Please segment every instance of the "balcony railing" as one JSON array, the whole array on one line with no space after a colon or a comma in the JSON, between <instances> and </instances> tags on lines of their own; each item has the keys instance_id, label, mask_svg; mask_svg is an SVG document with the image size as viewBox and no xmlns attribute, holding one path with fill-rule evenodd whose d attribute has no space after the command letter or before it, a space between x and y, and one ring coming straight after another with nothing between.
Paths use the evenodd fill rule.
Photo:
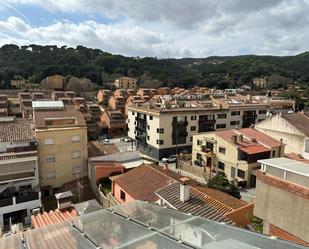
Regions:
<instances>
[{"instance_id":1,"label":"balcony railing","mask_svg":"<svg viewBox=\"0 0 309 249\"><path fill-rule=\"evenodd\" d=\"M13 198L9 198L5 199L0 199L0 207L3 207L13 205Z\"/></svg>"},{"instance_id":2,"label":"balcony railing","mask_svg":"<svg viewBox=\"0 0 309 249\"><path fill-rule=\"evenodd\" d=\"M20 192L11 193L4 195L0 196L0 207L3 207L18 204L31 201L38 200L40 199L40 192L35 190L31 190L31 191L19 193Z\"/></svg>"}]
</instances>

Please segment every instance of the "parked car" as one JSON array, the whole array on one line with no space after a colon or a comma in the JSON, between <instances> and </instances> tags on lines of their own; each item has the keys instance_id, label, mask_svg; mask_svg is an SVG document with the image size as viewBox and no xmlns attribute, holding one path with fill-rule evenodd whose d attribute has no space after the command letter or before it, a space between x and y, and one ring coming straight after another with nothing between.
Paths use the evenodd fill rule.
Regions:
<instances>
[{"instance_id":1,"label":"parked car","mask_svg":"<svg viewBox=\"0 0 309 249\"><path fill-rule=\"evenodd\" d=\"M104 140L100 140L100 144L110 144L110 140L108 139L102 139Z\"/></svg>"},{"instance_id":2,"label":"parked car","mask_svg":"<svg viewBox=\"0 0 309 249\"><path fill-rule=\"evenodd\" d=\"M177 156L176 155L172 155L167 158L162 158L162 162L165 163L171 163L176 162L177 158Z\"/></svg>"},{"instance_id":3,"label":"parked car","mask_svg":"<svg viewBox=\"0 0 309 249\"><path fill-rule=\"evenodd\" d=\"M124 142L128 143L133 141L132 140L132 139L128 137L127 136L124 140Z\"/></svg>"}]
</instances>

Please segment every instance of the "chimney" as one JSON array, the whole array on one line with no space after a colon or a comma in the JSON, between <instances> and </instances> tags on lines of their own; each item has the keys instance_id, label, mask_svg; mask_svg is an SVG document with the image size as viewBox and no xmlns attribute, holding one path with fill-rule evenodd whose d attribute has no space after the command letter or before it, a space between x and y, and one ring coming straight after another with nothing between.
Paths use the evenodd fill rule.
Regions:
<instances>
[{"instance_id":1,"label":"chimney","mask_svg":"<svg viewBox=\"0 0 309 249\"><path fill-rule=\"evenodd\" d=\"M71 207L73 194L72 193L71 191L68 191L60 193L55 194L55 195L57 202L57 207L60 211L61 210Z\"/></svg>"},{"instance_id":2,"label":"chimney","mask_svg":"<svg viewBox=\"0 0 309 249\"><path fill-rule=\"evenodd\" d=\"M168 163L164 163L163 168L166 172L168 169Z\"/></svg>"},{"instance_id":3,"label":"chimney","mask_svg":"<svg viewBox=\"0 0 309 249\"><path fill-rule=\"evenodd\" d=\"M233 144L236 144L237 142L237 135L232 135L231 140Z\"/></svg>"},{"instance_id":4,"label":"chimney","mask_svg":"<svg viewBox=\"0 0 309 249\"><path fill-rule=\"evenodd\" d=\"M243 135L241 135L243 134L239 135L239 139L242 143L243 141Z\"/></svg>"},{"instance_id":5,"label":"chimney","mask_svg":"<svg viewBox=\"0 0 309 249\"><path fill-rule=\"evenodd\" d=\"M181 177L180 180L180 201L184 203L185 202L189 200L190 198L190 185L189 187L188 183L190 179L187 177Z\"/></svg>"}]
</instances>

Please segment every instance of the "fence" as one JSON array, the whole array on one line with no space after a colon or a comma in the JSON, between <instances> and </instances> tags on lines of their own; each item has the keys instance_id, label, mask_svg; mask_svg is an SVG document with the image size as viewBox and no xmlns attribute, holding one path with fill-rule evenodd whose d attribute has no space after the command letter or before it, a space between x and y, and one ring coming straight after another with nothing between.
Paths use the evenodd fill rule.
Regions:
<instances>
[{"instance_id":1,"label":"fence","mask_svg":"<svg viewBox=\"0 0 309 249\"><path fill-rule=\"evenodd\" d=\"M180 163L180 169L198 177L206 179L210 178L209 177L209 173L207 169L206 168L193 165L190 164L186 162L181 160Z\"/></svg>"},{"instance_id":2,"label":"fence","mask_svg":"<svg viewBox=\"0 0 309 249\"><path fill-rule=\"evenodd\" d=\"M108 208L112 207L119 204L117 202L114 198L111 194L111 193L106 194L106 195L102 192L100 187L97 187L95 193L98 200L99 201L103 208Z\"/></svg>"}]
</instances>

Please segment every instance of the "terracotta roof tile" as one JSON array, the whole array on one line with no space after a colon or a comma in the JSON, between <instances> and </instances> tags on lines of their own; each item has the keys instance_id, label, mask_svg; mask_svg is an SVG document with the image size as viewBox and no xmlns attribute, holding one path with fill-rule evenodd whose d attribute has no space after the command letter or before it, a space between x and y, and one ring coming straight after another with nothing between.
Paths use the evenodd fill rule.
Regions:
<instances>
[{"instance_id":1,"label":"terracotta roof tile","mask_svg":"<svg viewBox=\"0 0 309 249\"><path fill-rule=\"evenodd\" d=\"M135 199L140 200L154 202L159 199L155 192L157 190L173 182L173 179L159 172L159 171L148 165L143 165L134 169L133 169L126 173L116 178L114 181L117 184L125 191Z\"/></svg>"}]
</instances>

